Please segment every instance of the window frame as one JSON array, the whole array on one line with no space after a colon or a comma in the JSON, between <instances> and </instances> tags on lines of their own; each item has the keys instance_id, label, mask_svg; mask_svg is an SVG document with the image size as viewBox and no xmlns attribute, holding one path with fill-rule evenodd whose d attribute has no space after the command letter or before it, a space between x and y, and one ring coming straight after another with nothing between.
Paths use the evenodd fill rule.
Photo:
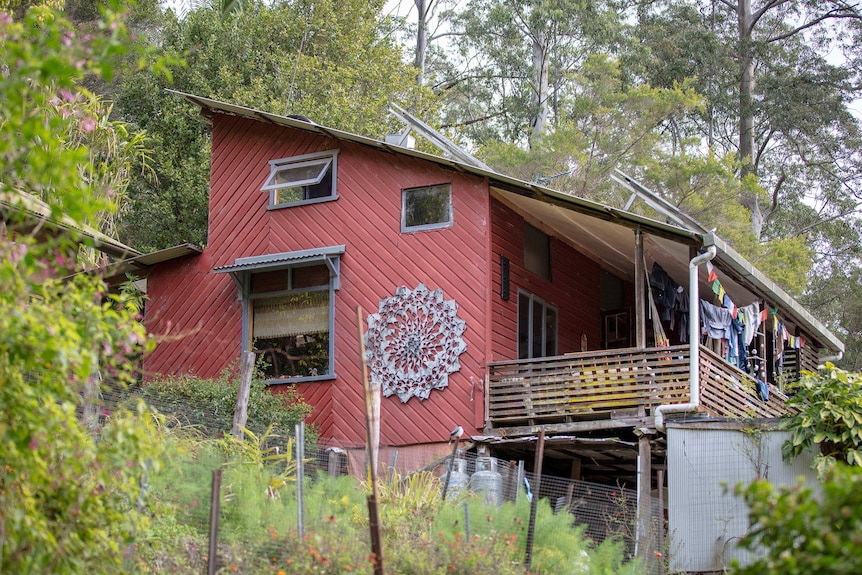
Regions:
<instances>
[{"instance_id":1,"label":"window frame","mask_svg":"<svg viewBox=\"0 0 862 575\"><path fill-rule=\"evenodd\" d=\"M325 202L337 200L337 156L341 150L335 149L279 159L269 161L270 172L260 190L269 194L268 210L279 209ZM283 189L297 187L316 185L323 181L331 171L331 193L326 196L304 199L288 202L278 202L278 192ZM287 183L274 183L275 175L282 169L288 167L300 167L313 165L321 162L325 166L316 178L291 181Z\"/></svg>"},{"instance_id":2,"label":"window frame","mask_svg":"<svg viewBox=\"0 0 862 575\"><path fill-rule=\"evenodd\" d=\"M401 233L408 233L439 229L451 228L454 224L454 213L452 197L452 186L451 182L404 188L401 191ZM446 221L426 224L407 226L407 197L410 192L425 190L446 187L448 198L447 204L448 208L448 216Z\"/></svg>"},{"instance_id":3,"label":"window frame","mask_svg":"<svg viewBox=\"0 0 862 575\"><path fill-rule=\"evenodd\" d=\"M340 287L340 263L346 247L342 245L294 252L238 258L233 265L224 266L214 269L215 273L229 273L237 287L242 313L241 348L243 352L252 351L251 324L254 300L270 298L297 293L328 290L329 304L329 328L328 373L323 375L282 378L271 378L266 380L267 385L300 383L332 380L336 378L335 367L335 296ZM329 280L327 285L292 288L293 276L292 269L325 264L329 271ZM255 273L285 271L288 276L286 283L288 289L265 292L251 293L252 278Z\"/></svg>"},{"instance_id":4,"label":"window frame","mask_svg":"<svg viewBox=\"0 0 862 575\"><path fill-rule=\"evenodd\" d=\"M542 357L551 357L559 355L559 328L560 324L558 307L550 304L544 299L522 289L518 289L517 320L517 331L516 338L518 359L534 359ZM552 353L539 356L533 354L535 335L534 331L535 321L533 314L536 304L542 307L541 335L541 349L546 352L547 342L547 319L549 310L553 311L555 319L554 323L553 344ZM527 357L521 357L521 319L522 307L521 302L522 298L527 298L528 314L527 318L528 332L526 345Z\"/></svg>"}]
</instances>

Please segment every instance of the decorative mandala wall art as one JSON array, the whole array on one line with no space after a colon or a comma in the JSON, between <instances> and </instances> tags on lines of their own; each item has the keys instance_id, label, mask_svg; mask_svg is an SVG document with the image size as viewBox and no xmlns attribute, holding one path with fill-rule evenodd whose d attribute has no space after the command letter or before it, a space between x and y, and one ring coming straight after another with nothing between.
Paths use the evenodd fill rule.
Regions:
<instances>
[{"instance_id":1,"label":"decorative mandala wall art","mask_svg":"<svg viewBox=\"0 0 862 575\"><path fill-rule=\"evenodd\" d=\"M421 282L413 291L404 286L398 288L394 296L380 299L379 312L368 316L368 330L365 335L366 359L372 383L380 385L385 396L396 394L404 404L413 396L426 400L432 390L447 388L449 374L460 370L459 356L468 348L461 337L466 329L465 321L457 317L458 306L454 300L444 300L441 288L431 291Z\"/></svg>"}]
</instances>

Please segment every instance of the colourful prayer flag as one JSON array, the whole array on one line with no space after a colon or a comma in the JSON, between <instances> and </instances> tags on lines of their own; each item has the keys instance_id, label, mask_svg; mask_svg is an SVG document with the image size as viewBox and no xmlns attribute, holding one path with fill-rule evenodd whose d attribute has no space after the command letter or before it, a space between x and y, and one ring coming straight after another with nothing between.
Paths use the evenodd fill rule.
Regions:
<instances>
[{"instance_id":1,"label":"colourful prayer flag","mask_svg":"<svg viewBox=\"0 0 862 575\"><path fill-rule=\"evenodd\" d=\"M708 276L707 280L708 282L712 282L717 281L718 277L715 271L714 267L711 262L707 261L707 266Z\"/></svg>"}]
</instances>

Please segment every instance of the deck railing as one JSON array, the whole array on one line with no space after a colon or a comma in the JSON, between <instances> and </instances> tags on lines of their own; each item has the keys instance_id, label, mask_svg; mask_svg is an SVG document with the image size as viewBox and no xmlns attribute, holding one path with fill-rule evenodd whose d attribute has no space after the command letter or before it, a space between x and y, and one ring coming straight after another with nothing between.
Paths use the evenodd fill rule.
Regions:
<instances>
[{"instance_id":1,"label":"deck railing","mask_svg":"<svg viewBox=\"0 0 862 575\"><path fill-rule=\"evenodd\" d=\"M489 363L489 380L487 414L490 426L495 428L546 423L607 418L615 412L645 415L658 405L690 402L689 367L690 345L639 349L633 348L576 353L537 359ZM783 396L774 386L769 386L770 399L766 401L760 398L755 380L706 348L700 347L701 409L717 416L738 417L776 417L788 411Z\"/></svg>"}]
</instances>

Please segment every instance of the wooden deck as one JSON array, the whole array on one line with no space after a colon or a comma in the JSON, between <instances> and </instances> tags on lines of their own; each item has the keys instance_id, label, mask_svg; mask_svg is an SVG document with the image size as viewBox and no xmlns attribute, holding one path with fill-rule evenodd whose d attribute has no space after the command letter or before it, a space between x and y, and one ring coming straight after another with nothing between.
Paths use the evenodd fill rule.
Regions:
<instances>
[{"instance_id":1,"label":"wooden deck","mask_svg":"<svg viewBox=\"0 0 862 575\"><path fill-rule=\"evenodd\" d=\"M487 403L488 432L506 434L505 430L514 428L528 430L534 426L552 424L555 431L617 426L608 421L622 420L619 425L628 425L627 421L651 417L653 409L660 405L690 402L689 373L689 345L640 349L634 348L577 353L531 360L496 362L489 364L489 381ZM786 398L775 386L769 386L769 401L764 401L759 397L754 379L731 365L709 350L700 346L701 410L711 415L740 418L773 418L787 413ZM597 421L609 422L595 426L588 423Z\"/></svg>"}]
</instances>

